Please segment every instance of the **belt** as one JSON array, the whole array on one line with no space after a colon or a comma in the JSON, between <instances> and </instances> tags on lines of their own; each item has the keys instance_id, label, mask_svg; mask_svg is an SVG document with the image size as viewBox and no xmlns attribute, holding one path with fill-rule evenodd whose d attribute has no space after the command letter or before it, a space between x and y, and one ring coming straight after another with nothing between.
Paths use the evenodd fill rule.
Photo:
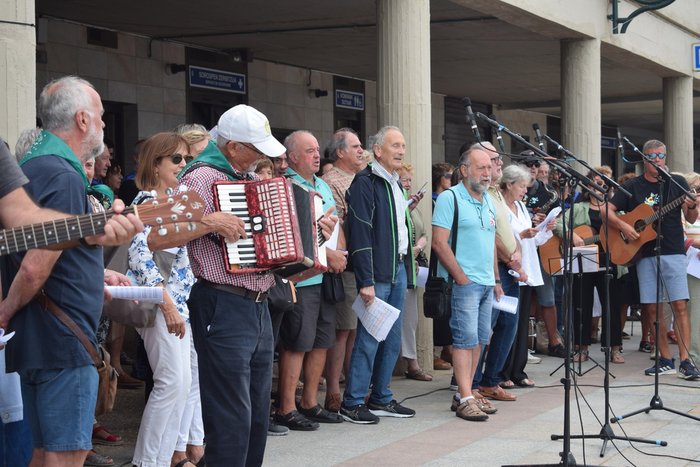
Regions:
<instances>
[{"instance_id":1,"label":"belt","mask_svg":"<svg viewBox=\"0 0 700 467\"><path fill-rule=\"evenodd\" d=\"M405 257L407 256L404 254L399 254L398 257L398 262L403 262Z\"/></svg>"},{"instance_id":2,"label":"belt","mask_svg":"<svg viewBox=\"0 0 700 467\"><path fill-rule=\"evenodd\" d=\"M257 303L265 301L268 297L269 291L261 292L263 291L254 291L241 287L228 284L220 284L211 282L201 278L197 281L202 285L217 290L243 297L244 298L253 300Z\"/></svg>"}]
</instances>

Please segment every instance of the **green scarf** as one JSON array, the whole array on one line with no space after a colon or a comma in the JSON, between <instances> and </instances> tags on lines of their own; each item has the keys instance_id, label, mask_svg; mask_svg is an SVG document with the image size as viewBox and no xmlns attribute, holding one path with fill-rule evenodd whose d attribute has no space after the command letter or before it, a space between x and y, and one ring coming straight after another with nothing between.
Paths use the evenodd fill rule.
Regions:
<instances>
[{"instance_id":1,"label":"green scarf","mask_svg":"<svg viewBox=\"0 0 700 467\"><path fill-rule=\"evenodd\" d=\"M217 146L215 141L211 140L205 148L193 161L186 165L182 172L180 173L179 178L190 171L192 166L212 166L217 169L229 178L229 180L233 180L254 179L249 173L247 177L234 169L226 157Z\"/></svg>"},{"instance_id":2,"label":"green scarf","mask_svg":"<svg viewBox=\"0 0 700 467\"><path fill-rule=\"evenodd\" d=\"M77 172L83 178L88 195L99 194L98 199L102 196L107 196L113 203L114 195L111 189L105 185L99 185L91 186L86 176L82 165L71 149L63 140L49 132L45 131L41 132L28 152L19 162L20 167L29 160L38 157L49 155L54 155L67 161Z\"/></svg>"}]
</instances>

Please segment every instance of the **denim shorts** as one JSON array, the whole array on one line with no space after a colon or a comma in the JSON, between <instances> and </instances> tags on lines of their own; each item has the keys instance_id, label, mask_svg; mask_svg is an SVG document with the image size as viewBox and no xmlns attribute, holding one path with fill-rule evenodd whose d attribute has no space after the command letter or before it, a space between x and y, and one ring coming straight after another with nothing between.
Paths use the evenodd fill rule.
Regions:
<instances>
[{"instance_id":1,"label":"denim shorts","mask_svg":"<svg viewBox=\"0 0 700 467\"><path fill-rule=\"evenodd\" d=\"M663 255L660 257L661 263L662 281L662 285L667 297L669 301L685 300L689 300L689 292L687 282L687 272L685 264L686 255ZM656 303L657 277L656 257L643 257L637 265L637 274L639 283L640 297L640 303L645 304L649 304ZM660 294L660 300L663 301L663 294Z\"/></svg>"},{"instance_id":2,"label":"denim shorts","mask_svg":"<svg viewBox=\"0 0 700 467\"><path fill-rule=\"evenodd\" d=\"M92 432L99 377L94 365L62 369L38 369L18 371L22 382L22 391L26 412L32 432L34 447L50 451L70 451L92 449Z\"/></svg>"},{"instance_id":3,"label":"denim shorts","mask_svg":"<svg viewBox=\"0 0 700 467\"><path fill-rule=\"evenodd\" d=\"M463 285L454 285L452 293L452 314L450 320L450 325L454 342L452 346L456 349L469 349L476 348L480 344L488 344L491 330L491 318L493 299L493 286L484 286L473 282Z\"/></svg>"},{"instance_id":4,"label":"denim shorts","mask_svg":"<svg viewBox=\"0 0 700 467\"><path fill-rule=\"evenodd\" d=\"M546 307L555 306L554 291L554 278L550 275L545 272L544 269L541 269L542 276L544 284L540 286L535 287L534 289L537 293L538 302L541 306Z\"/></svg>"}]
</instances>

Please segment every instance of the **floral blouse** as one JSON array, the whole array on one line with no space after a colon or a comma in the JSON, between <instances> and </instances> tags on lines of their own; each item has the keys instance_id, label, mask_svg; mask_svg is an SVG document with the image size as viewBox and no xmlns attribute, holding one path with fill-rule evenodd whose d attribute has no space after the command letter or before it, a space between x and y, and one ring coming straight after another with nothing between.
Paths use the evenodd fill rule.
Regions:
<instances>
[{"instance_id":1,"label":"floral blouse","mask_svg":"<svg viewBox=\"0 0 700 467\"><path fill-rule=\"evenodd\" d=\"M161 273L153 260L153 254L148 247L147 238L153 226L145 225L143 231L134 237L129 248L129 259L130 277L135 285L153 287L161 283L164 279ZM189 323L189 311L186 303L195 280L191 269L186 246L184 245L180 247L167 250L176 254L165 289L175 304L181 316L185 321ZM133 206L152 197L151 193L142 191L135 198Z\"/></svg>"}]
</instances>

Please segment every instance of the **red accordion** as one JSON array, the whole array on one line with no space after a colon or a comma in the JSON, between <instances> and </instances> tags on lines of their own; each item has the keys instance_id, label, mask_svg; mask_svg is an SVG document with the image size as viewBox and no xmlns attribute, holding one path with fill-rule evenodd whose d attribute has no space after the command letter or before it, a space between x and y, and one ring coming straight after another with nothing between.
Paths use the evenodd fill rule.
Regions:
<instances>
[{"instance_id":1,"label":"red accordion","mask_svg":"<svg viewBox=\"0 0 700 467\"><path fill-rule=\"evenodd\" d=\"M223 239L224 258L228 272L234 274L270 271L279 276L295 282L299 282L327 271L325 248L321 246L324 240L317 222L324 215L322 198L318 193L309 190L289 179L279 177L263 181L225 181L215 183L214 192L217 209L222 212L230 212L244 221L248 238L233 243Z\"/></svg>"}]
</instances>

